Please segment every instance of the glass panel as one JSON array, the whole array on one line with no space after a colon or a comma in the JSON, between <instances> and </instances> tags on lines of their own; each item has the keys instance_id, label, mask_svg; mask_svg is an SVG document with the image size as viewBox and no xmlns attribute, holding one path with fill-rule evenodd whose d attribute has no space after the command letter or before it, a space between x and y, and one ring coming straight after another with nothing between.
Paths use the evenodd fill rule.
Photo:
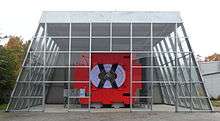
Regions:
<instances>
[{"instance_id":1,"label":"glass panel","mask_svg":"<svg viewBox=\"0 0 220 121\"><path fill-rule=\"evenodd\" d=\"M88 38L72 38L71 41L71 51L89 51L89 47L90 39Z\"/></svg>"},{"instance_id":2,"label":"glass panel","mask_svg":"<svg viewBox=\"0 0 220 121\"><path fill-rule=\"evenodd\" d=\"M72 23L71 26L71 35L74 36L88 36L89 38L90 34L90 24L88 23Z\"/></svg>"},{"instance_id":3,"label":"glass panel","mask_svg":"<svg viewBox=\"0 0 220 121\"><path fill-rule=\"evenodd\" d=\"M154 79L152 80L156 81L171 81L169 80L168 80L167 75L165 72L166 69L167 71L167 68L159 67L157 68L153 68L153 71Z\"/></svg>"},{"instance_id":4,"label":"glass panel","mask_svg":"<svg viewBox=\"0 0 220 121\"><path fill-rule=\"evenodd\" d=\"M86 83L76 82L78 83L75 82L73 83L71 83L70 89L71 87L70 92L70 94L69 94L71 98L77 97L84 98L88 98L89 94L88 90L89 92L89 83L88 82Z\"/></svg>"},{"instance_id":5,"label":"glass panel","mask_svg":"<svg viewBox=\"0 0 220 121\"><path fill-rule=\"evenodd\" d=\"M12 110L28 111L28 105L30 106L29 109L29 111L42 111L43 107L42 109L42 99L40 98L35 98L31 99L25 98L12 98L11 104L9 106L9 110L10 110L14 111Z\"/></svg>"},{"instance_id":6,"label":"glass panel","mask_svg":"<svg viewBox=\"0 0 220 121\"><path fill-rule=\"evenodd\" d=\"M75 82L70 84L70 93L69 91L70 99L70 109L83 109L88 108L89 102L89 82L88 80L85 84L83 81L84 80L79 80L83 82ZM81 76L77 76L78 79Z\"/></svg>"},{"instance_id":7,"label":"glass panel","mask_svg":"<svg viewBox=\"0 0 220 121\"><path fill-rule=\"evenodd\" d=\"M176 86L178 86L178 91L177 89L178 93L178 96L181 97L189 97L191 95L190 90L190 84L188 83L180 83Z\"/></svg>"},{"instance_id":8,"label":"glass panel","mask_svg":"<svg viewBox=\"0 0 220 121\"><path fill-rule=\"evenodd\" d=\"M42 37L44 35L44 31L45 25L44 23L39 23L39 25L35 34L35 37Z\"/></svg>"},{"instance_id":9,"label":"glass panel","mask_svg":"<svg viewBox=\"0 0 220 121\"><path fill-rule=\"evenodd\" d=\"M154 84L153 89L153 111L175 111L175 107L174 105L175 101L174 99L175 85L170 83L160 83L162 84L156 83L158 84Z\"/></svg>"},{"instance_id":10,"label":"glass panel","mask_svg":"<svg viewBox=\"0 0 220 121\"><path fill-rule=\"evenodd\" d=\"M151 34L151 24L139 23L133 23L132 26L132 36L150 36Z\"/></svg>"},{"instance_id":11,"label":"glass panel","mask_svg":"<svg viewBox=\"0 0 220 121\"><path fill-rule=\"evenodd\" d=\"M43 96L43 84L41 83L30 83L29 88L30 86L30 96Z\"/></svg>"},{"instance_id":12,"label":"glass panel","mask_svg":"<svg viewBox=\"0 0 220 121\"><path fill-rule=\"evenodd\" d=\"M89 107L88 102L89 102L89 98L71 98L69 103L70 107L69 106L70 110L88 110Z\"/></svg>"},{"instance_id":13,"label":"glass panel","mask_svg":"<svg viewBox=\"0 0 220 121\"><path fill-rule=\"evenodd\" d=\"M165 46L164 50L166 50L168 52L175 52L176 51L175 48L175 41L174 37L167 37L163 39L164 45Z\"/></svg>"},{"instance_id":14,"label":"glass panel","mask_svg":"<svg viewBox=\"0 0 220 121\"><path fill-rule=\"evenodd\" d=\"M53 51L57 50L62 51L68 51L69 49L69 39L67 38L51 38L51 41L49 38L47 41L47 49L45 50L49 51Z\"/></svg>"},{"instance_id":15,"label":"glass panel","mask_svg":"<svg viewBox=\"0 0 220 121\"><path fill-rule=\"evenodd\" d=\"M27 111L28 109L28 104L27 106L28 99L24 98L17 98L12 101L15 102L11 104L15 104L14 105L12 109L13 110L21 110L22 108L23 111Z\"/></svg>"},{"instance_id":16,"label":"glass panel","mask_svg":"<svg viewBox=\"0 0 220 121\"><path fill-rule=\"evenodd\" d=\"M189 68L190 64L190 62L191 61L191 65L192 67L193 65L193 64L191 60L189 59L192 59L190 57L190 53L184 52L186 53L181 52L183 53L177 53L177 66L188 66Z\"/></svg>"},{"instance_id":17,"label":"glass panel","mask_svg":"<svg viewBox=\"0 0 220 121\"><path fill-rule=\"evenodd\" d=\"M110 36L110 24L108 23L92 23L92 36Z\"/></svg>"},{"instance_id":18,"label":"glass panel","mask_svg":"<svg viewBox=\"0 0 220 121\"><path fill-rule=\"evenodd\" d=\"M178 105L178 111L190 111L191 109L191 107L192 103L190 98L179 98L178 101L179 102Z\"/></svg>"},{"instance_id":19,"label":"glass panel","mask_svg":"<svg viewBox=\"0 0 220 121\"><path fill-rule=\"evenodd\" d=\"M162 52L174 52L175 50L175 46L174 41L169 38L154 38L153 41L153 47L155 51Z\"/></svg>"},{"instance_id":20,"label":"glass panel","mask_svg":"<svg viewBox=\"0 0 220 121\"><path fill-rule=\"evenodd\" d=\"M30 109L28 110L33 111L42 111L43 110L42 101L44 99L39 98L35 98L33 99L29 99L30 101Z\"/></svg>"},{"instance_id":21,"label":"glass panel","mask_svg":"<svg viewBox=\"0 0 220 121\"><path fill-rule=\"evenodd\" d=\"M173 32L175 31L176 25L175 23L154 23L153 26L153 36L156 37L164 37L168 36Z\"/></svg>"},{"instance_id":22,"label":"glass panel","mask_svg":"<svg viewBox=\"0 0 220 121\"><path fill-rule=\"evenodd\" d=\"M177 51L180 52L189 52L190 51L186 41L187 41L188 38L177 38Z\"/></svg>"},{"instance_id":23,"label":"glass panel","mask_svg":"<svg viewBox=\"0 0 220 121\"><path fill-rule=\"evenodd\" d=\"M133 51L151 51L151 39L149 38L133 38L132 41Z\"/></svg>"},{"instance_id":24,"label":"glass panel","mask_svg":"<svg viewBox=\"0 0 220 121\"><path fill-rule=\"evenodd\" d=\"M206 96L205 90L204 89L204 85L200 83L192 83L192 94L191 92L192 96L195 96L202 97Z\"/></svg>"},{"instance_id":25,"label":"glass panel","mask_svg":"<svg viewBox=\"0 0 220 121\"><path fill-rule=\"evenodd\" d=\"M163 66L165 67L160 66L162 67L154 67L153 69L153 73L154 77L153 75L154 81L174 81L174 71L175 67L167 66L169 67Z\"/></svg>"},{"instance_id":26,"label":"glass panel","mask_svg":"<svg viewBox=\"0 0 220 121\"><path fill-rule=\"evenodd\" d=\"M135 110L151 110L151 103L152 99L148 98L135 98L131 99L133 100L132 108Z\"/></svg>"},{"instance_id":27,"label":"glass panel","mask_svg":"<svg viewBox=\"0 0 220 121\"><path fill-rule=\"evenodd\" d=\"M70 29L69 25L71 24L67 23L48 23L47 26L47 36L69 36L69 27Z\"/></svg>"},{"instance_id":28,"label":"glass panel","mask_svg":"<svg viewBox=\"0 0 220 121\"><path fill-rule=\"evenodd\" d=\"M189 74L190 72L190 68L180 67L178 67L177 70L177 78L179 82L190 82L191 80L190 79L190 75Z\"/></svg>"},{"instance_id":29,"label":"glass panel","mask_svg":"<svg viewBox=\"0 0 220 121\"><path fill-rule=\"evenodd\" d=\"M126 23L113 23L112 26L112 36L125 36L130 37L130 24Z\"/></svg>"},{"instance_id":30,"label":"glass panel","mask_svg":"<svg viewBox=\"0 0 220 121\"><path fill-rule=\"evenodd\" d=\"M202 107L203 110L211 110L211 108L209 104L208 98L203 98L201 99L200 99L203 106Z\"/></svg>"},{"instance_id":31,"label":"glass panel","mask_svg":"<svg viewBox=\"0 0 220 121\"><path fill-rule=\"evenodd\" d=\"M46 95L45 102L47 104L46 106L46 110L51 110L51 105L52 107L55 106L50 104L57 104L56 107L57 108L59 108L59 110L63 108L64 108L65 104L67 104L67 100L65 100L68 96L68 83L47 83L46 86L45 97ZM54 109L53 107L52 109Z\"/></svg>"},{"instance_id":32,"label":"glass panel","mask_svg":"<svg viewBox=\"0 0 220 121\"><path fill-rule=\"evenodd\" d=\"M32 43L30 51L43 51L44 49L45 38L41 37L38 37L34 38Z\"/></svg>"},{"instance_id":33,"label":"glass panel","mask_svg":"<svg viewBox=\"0 0 220 121\"><path fill-rule=\"evenodd\" d=\"M151 73L150 75L151 71L151 68L132 68L132 75L133 79L131 80L136 81L152 81L151 78Z\"/></svg>"},{"instance_id":34,"label":"glass panel","mask_svg":"<svg viewBox=\"0 0 220 121\"><path fill-rule=\"evenodd\" d=\"M112 50L115 51L130 51L130 38L113 38L112 41Z\"/></svg>"},{"instance_id":35,"label":"glass panel","mask_svg":"<svg viewBox=\"0 0 220 121\"><path fill-rule=\"evenodd\" d=\"M36 52L32 51L32 53L30 53L31 60L28 61L31 63L31 66L43 66L44 64L44 62L43 57L44 59L44 53L42 52Z\"/></svg>"},{"instance_id":36,"label":"glass panel","mask_svg":"<svg viewBox=\"0 0 220 121\"><path fill-rule=\"evenodd\" d=\"M144 66L151 66L151 53L133 53L132 56L133 64L132 62L133 66L141 66L139 67Z\"/></svg>"},{"instance_id":37,"label":"glass panel","mask_svg":"<svg viewBox=\"0 0 220 121\"><path fill-rule=\"evenodd\" d=\"M154 66L175 66L175 54L174 53L164 52L155 52L154 55L155 59L154 57L154 64L153 62Z\"/></svg>"},{"instance_id":38,"label":"glass panel","mask_svg":"<svg viewBox=\"0 0 220 121\"><path fill-rule=\"evenodd\" d=\"M93 38L92 41L92 49L91 47L92 51L109 51L110 49L110 39L108 38Z\"/></svg>"},{"instance_id":39,"label":"glass panel","mask_svg":"<svg viewBox=\"0 0 220 121\"><path fill-rule=\"evenodd\" d=\"M26 67L22 69L22 72L19 78L18 82L22 81L29 80L29 73L31 69L27 67Z\"/></svg>"},{"instance_id":40,"label":"glass panel","mask_svg":"<svg viewBox=\"0 0 220 121\"><path fill-rule=\"evenodd\" d=\"M46 66L68 66L69 64L69 53L54 52L47 52L46 55Z\"/></svg>"},{"instance_id":41,"label":"glass panel","mask_svg":"<svg viewBox=\"0 0 220 121\"><path fill-rule=\"evenodd\" d=\"M196 67L191 67L191 73L192 81L195 82L201 82L201 79L198 68Z\"/></svg>"},{"instance_id":42,"label":"glass panel","mask_svg":"<svg viewBox=\"0 0 220 121\"><path fill-rule=\"evenodd\" d=\"M71 60L70 65L73 66L88 66L89 64L89 53L71 53Z\"/></svg>"},{"instance_id":43,"label":"glass panel","mask_svg":"<svg viewBox=\"0 0 220 121\"><path fill-rule=\"evenodd\" d=\"M48 78L47 82L48 81L68 81L68 67L64 68L47 68L47 69L50 73L47 74Z\"/></svg>"},{"instance_id":44,"label":"glass panel","mask_svg":"<svg viewBox=\"0 0 220 121\"><path fill-rule=\"evenodd\" d=\"M79 68L75 67L77 68L71 68L71 81L78 81L85 82L89 82L89 68Z\"/></svg>"},{"instance_id":45,"label":"glass panel","mask_svg":"<svg viewBox=\"0 0 220 121\"><path fill-rule=\"evenodd\" d=\"M22 60L25 61L24 64L24 66L31 66L30 59L31 52L30 51L26 54L28 54L26 60ZM22 62L22 64L23 64L23 63Z\"/></svg>"},{"instance_id":46,"label":"glass panel","mask_svg":"<svg viewBox=\"0 0 220 121\"><path fill-rule=\"evenodd\" d=\"M185 34L187 33L184 33L183 28L183 24L182 23L178 23L177 25L177 29L176 34L177 32L178 37L183 38L187 37Z\"/></svg>"},{"instance_id":47,"label":"glass panel","mask_svg":"<svg viewBox=\"0 0 220 121\"><path fill-rule=\"evenodd\" d=\"M136 83L132 83L132 96L137 97L142 97L151 96L152 95L151 92L151 86L152 88L151 84L153 83L144 83L138 82Z\"/></svg>"},{"instance_id":48,"label":"glass panel","mask_svg":"<svg viewBox=\"0 0 220 121\"><path fill-rule=\"evenodd\" d=\"M27 89L26 87L29 85L26 83L17 83L16 88L14 94L14 96L28 96Z\"/></svg>"},{"instance_id":49,"label":"glass panel","mask_svg":"<svg viewBox=\"0 0 220 121\"><path fill-rule=\"evenodd\" d=\"M173 104L173 97L174 93L173 92L173 88L170 83L164 83L166 82L162 83L157 83L157 85L158 87L156 88L160 90L162 95L163 95L162 98L162 103L167 104Z\"/></svg>"},{"instance_id":50,"label":"glass panel","mask_svg":"<svg viewBox=\"0 0 220 121\"><path fill-rule=\"evenodd\" d=\"M193 108L193 110L211 110L211 109L209 105L208 99L206 98L196 98L192 99L194 103Z\"/></svg>"}]
</instances>

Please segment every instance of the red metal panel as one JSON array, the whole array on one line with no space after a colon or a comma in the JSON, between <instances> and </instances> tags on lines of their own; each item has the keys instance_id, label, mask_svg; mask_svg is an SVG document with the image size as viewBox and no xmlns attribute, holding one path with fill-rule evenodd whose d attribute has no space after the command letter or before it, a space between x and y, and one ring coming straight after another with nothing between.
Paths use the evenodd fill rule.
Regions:
<instances>
[{"instance_id":1,"label":"red metal panel","mask_svg":"<svg viewBox=\"0 0 220 121\"><path fill-rule=\"evenodd\" d=\"M130 75L130 54L128 53L92 53L91 56L91 68L92 68L98 64L116 64L116 63L122 66L126 73L125 74L125 80L122 86L117 88L98 88L93 85L91 85L91 103L100 103L104 105L105 104L110 104L117 103L130 104L130 80L131 82ZM73 72L72 70L72 75L74 79L74 80L87 81L89 76L88 69L82 68L75 68ZM83 88L87 92L89 91L88 87L89 89L88 83L73 83L71 87L76 89L80 89ZM136 81L141 81L142 77L142 71L139 67L138 69L134 69L133 74L133 79ZM136 92L138 88L140 89L142 85L140 83L132 86L132 92L135 97ZM89 103L87 99L81 97L80 102L82 104L87 104ZM141 64L139 64L134 62L136 66Z\"/></svg>"}]
</instances>

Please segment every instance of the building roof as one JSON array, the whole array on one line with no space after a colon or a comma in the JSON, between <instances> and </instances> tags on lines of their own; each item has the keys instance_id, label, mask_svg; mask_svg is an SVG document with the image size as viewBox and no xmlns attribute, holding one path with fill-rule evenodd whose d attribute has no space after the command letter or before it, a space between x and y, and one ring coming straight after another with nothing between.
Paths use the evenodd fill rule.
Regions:
<instances>
[{"instance_id":1,"label":"building roof","mask_svg":"<svg viewBox=\"0 0 220 121\"><path fill-rule=\"evenodd\" d=\"M75 23L80 23L99 22L110 22L114 23L115 22L119 23L121 22L125 23L125 22L129 23L133 22L140 23L181 23L182 21L179 12L175 11L44 11L42 14L40 21L40 23L70 23L68 22Z\"/></svg>"}]
</instances>

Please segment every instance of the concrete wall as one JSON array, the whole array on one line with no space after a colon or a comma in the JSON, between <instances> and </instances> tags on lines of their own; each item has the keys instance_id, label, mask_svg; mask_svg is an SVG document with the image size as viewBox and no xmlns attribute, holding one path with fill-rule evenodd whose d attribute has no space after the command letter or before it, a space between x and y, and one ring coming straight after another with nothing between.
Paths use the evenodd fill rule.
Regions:
<instances>
[{"instance_id":1,"label":"concrete wall","mask_svg":"<svg viewBox=\"0 0 220 121\"><path fill-rule=\"evenodd\" d=\"M220 96L220 61L214 61L212 62L199 62L200 67L202 75L203 75L204 83L210 97L218 98L216 97Z\"/></svg>"}]
</instances>

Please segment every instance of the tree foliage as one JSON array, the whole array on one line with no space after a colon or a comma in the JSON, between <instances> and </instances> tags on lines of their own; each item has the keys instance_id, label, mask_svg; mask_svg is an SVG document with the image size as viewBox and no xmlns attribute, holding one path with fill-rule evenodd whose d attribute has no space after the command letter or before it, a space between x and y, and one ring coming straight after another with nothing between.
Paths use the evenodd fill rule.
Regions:
<instances>
[{"instance_id":1,"label":"tree foliage","mask_svg":"<svg viewBox=\"0 0 220 121\"><path fill-rule=\"evenodd\" d=\"M15 36L11 36L9 39L8 43L4 46L1 46L0 49L0 103L5 103L9 97L10 93L12 90L16 80L18 74L20 70L23 59L29 43L29 41L25 43L23 43L23 40L19 37Z\"/></svg>"}]
</instances>

